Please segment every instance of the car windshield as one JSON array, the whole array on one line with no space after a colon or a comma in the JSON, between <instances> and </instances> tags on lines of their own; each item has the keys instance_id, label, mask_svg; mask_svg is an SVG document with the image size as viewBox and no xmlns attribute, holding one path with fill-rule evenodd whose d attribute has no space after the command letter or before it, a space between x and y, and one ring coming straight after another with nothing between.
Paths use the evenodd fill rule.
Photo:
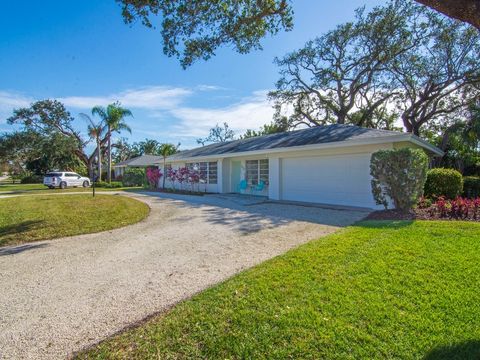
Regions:
<instances>
[{"instance_id":1,"label":"car windshield","mask_svg":"<svg viewBox=\"0 0 480 360\"><path fill-rule=\"evenodd\" d=\"M60 177L61 175L61 173L48 173L44 176L47 177Z\"/></svg>"}]
</instances>

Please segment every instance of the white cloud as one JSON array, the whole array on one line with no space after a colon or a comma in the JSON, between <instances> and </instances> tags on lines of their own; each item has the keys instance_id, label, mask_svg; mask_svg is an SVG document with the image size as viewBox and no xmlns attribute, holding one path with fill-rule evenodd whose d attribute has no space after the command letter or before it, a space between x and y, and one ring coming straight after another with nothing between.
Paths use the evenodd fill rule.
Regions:
<instances>
[{"instance_id":1,"label":"white cloud","mask_svg":"<svg viewBox=\"0 0 480 360\"><path fill-rule=\"evenodd\" d=\"M220 107L206 107L189 106L187 99L197 95L204 97L210 95L198 93L223 90L224 88L211 85L199 85L191 88L163 86L147 86L123 91L105 96L71 96L56 98L70 108L81 110L85 110L97 105L105 106L117 100L121 102L123 106L139 111L141 115L138 121L130 123L135 134L156 138L163 141L180 142L186 146L194 146L196 138L207 136L210 129L216 125L227 122L238 136L248 129L256 129L272 120L274 110L268 100L266 90L256 91L249 96L239 99L231 104ZM29 106L36 99L14 92L0 91L0 123L9 116L14 108Z\"/></svg>"},{"instance_id":2,"label":"white cloud","mask_svg":"<svg viewBox=\"0 0 480 360\"><path fill-rule=\"evenodd\" d=\"M179 136L188 136L197 137L206 136L211 128L218 124L228 123L230 127L235 131L237 135L241 134L248 129L256 129L272 120L274 111L271 104L268 100L267 95L268 91L255 91L252 96L245 98L234 104L225 107L212 109L213 108L179 107L171 110L170 113L181 121L174 127Z\"/></svg>"},{"instance_id":3,"label":"white cloud","mask_svg":"<svg viewBox=\"0 0 480 360\"><path fill-rule=\"evenodd\" d=\"M120 101L123 106L131 108L154 109L170 109L179 105L185 98L193 93L190 89L178 87L158 86L149 86L127 90L119 93L106 96L92 97L72 96L57 99L62 102L67 106L83 109L92 107L97 105L104 106L116 101Z\"/></svg>"},{"instance_id":4,"label":"white cloud","mask_svg":"<svg viewBox=\"0 0 480 360\"><path fill-rule=\"evenodd\" d=\"M12 115L13 109L21 107L29 106L29 104L35 100L22 94L16 92L0 91L0 123L5 123L6 118Z\"/></svg>"}]
</instances>

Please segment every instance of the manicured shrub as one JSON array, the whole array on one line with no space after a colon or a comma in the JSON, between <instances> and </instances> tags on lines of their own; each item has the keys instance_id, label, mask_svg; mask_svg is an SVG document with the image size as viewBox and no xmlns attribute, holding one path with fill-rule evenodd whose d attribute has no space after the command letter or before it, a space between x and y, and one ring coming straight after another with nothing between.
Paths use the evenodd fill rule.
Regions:
<instances>
[{"instance_id":1,"label":"manicured shrub","mask_svg":"<svg viewBox=\"0 0 480 360\"><path fill-rule=\"evenodd\" d=\"M423 190L428 166L428 158L422 149L403 148L402 149L386 150L381 150L372 154L370 167L372 191L375 200L378 205L382 205L387 209L392 201L395 208L402 211L406 211L412 208L423 194Z\"/></svg>"},{"instance_id":2,"label":"manicured shrub","mask_svg":"<svg viewBox=\"0 0 480 360\"><path fill-rule=\"evenodd\" d=\"M468 176L469 177L464 177L463 182L463 196L471 199L480 197L480 177Z\"/></svg>"},{"instance_id":3,"label":"manicured shrub","mask_svg":"<svg viewBox=\"0 0 480 360\"><path fill-rule=\"evenodd\" d=\"M123 179L122 180L123 186L129 187L130 186L142 186L146 185L147 181L146 176L145 169L141 168L128 168L123 175Z\"/></svg>"},{"instance_id":4,"label":"manicured shrub","mask_svg":"<svg viewBox=\"0 0 480 360\"><path fill-rule=\"evenodd\" d=\"M20 184L39 184L43 183L43 176L41 175L29 175L21 178L20 182L22 183Z\"/></svg>"},{"instance_id":5,"label":"manicured shrub","mask_svg":"<svg viewBox=\"0 0 480 360\"><path fill-rule=\"evenodd\" d=\"M454 199L462 193L463 185L463 181L461 173L456 170L452 169L440 168L435 168L428 171L424 191L426 197L435 198L442 196L448 199Z\"/></svg>"},{"instance_id":6,"label":"manicured shrub","mask_svg":"<svg viewBox=\"0 0 480 360\"><path fill-rule=\"evenodd\" d=\"M123 185L122 183L117 181L112 181L111 183L100 181L102 182L98 181L95 184L96 187L101 188L119 188L123 187Z\"/></svg>"}]
</instances>

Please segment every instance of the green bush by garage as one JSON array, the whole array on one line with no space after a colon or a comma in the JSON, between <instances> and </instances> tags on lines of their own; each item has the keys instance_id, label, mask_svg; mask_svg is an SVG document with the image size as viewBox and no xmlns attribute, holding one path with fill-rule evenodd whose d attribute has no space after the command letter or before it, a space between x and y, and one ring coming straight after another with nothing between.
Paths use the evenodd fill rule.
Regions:
<instances>
[{"instance_id":1,"label":"green bush by garage","mask_svg":"<svg viewBox=\"0 0 480 360\"><path fill-rule=\"evenodd\" d=\"M463 188L463 181L462 174L456 170L452 169L440 168L435 168L428 171L427 178L424 189L424 196L431 198L436 198L443 196L449 199L453 199L462 194Z\"/></svg>"},{"instance_id":2,"label":"green bush by garage","mask_svg":"<svg viewBox=\"0 0 480 360\"><path fill-rule=\"evenodd\" d=\"M471 198L471 199L480 197L480 177L472 176L468 176L463 178L463 196L467 198Z\"/></svg>"}]
</instances>

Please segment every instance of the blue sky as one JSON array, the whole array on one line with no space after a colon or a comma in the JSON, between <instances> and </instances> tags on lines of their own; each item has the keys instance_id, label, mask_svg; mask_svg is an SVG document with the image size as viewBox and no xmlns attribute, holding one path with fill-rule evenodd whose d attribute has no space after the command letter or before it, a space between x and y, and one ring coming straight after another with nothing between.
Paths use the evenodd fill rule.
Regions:
<instances>
[{"instance_id":1,"label":"blue sky","mask_svg":"<svg viewBox=\"0 0 480 360\"><path fill-rule=\"evenodd\" d=\"M88 112L95 105L105 105L116 100L132 110L134 118L127 120L132 128L131 141L137 141L149 138L176 143L181 142L183 149L196 146L195 138L207 136L209 129L217 123L228 122L238 135L248 128L257 128L271 121L273 111L266 98L266 93L273 88L278 77L277 69L272 62L274 58L300 47L307 41L354 17L354 8L365 5L369 7L383 3L378 0L293 0L295 25L293 31L264 39L263 44L264 50L241 55L228 48L223 48L209 62L198 62L186 70L181 69L177 59L163 55L160 33L137 24L131 27L124 24L120 12L120 6L113 0L90 1L64 0L25 1L3 2L0 14L0 131L11 131L12 127L4 122L14 108L29 105L32 101L54 97L64 102L75 117L82 112ZM85 129L86 123L78 119L77 127Z\"/></svg>"}]
</instances>

